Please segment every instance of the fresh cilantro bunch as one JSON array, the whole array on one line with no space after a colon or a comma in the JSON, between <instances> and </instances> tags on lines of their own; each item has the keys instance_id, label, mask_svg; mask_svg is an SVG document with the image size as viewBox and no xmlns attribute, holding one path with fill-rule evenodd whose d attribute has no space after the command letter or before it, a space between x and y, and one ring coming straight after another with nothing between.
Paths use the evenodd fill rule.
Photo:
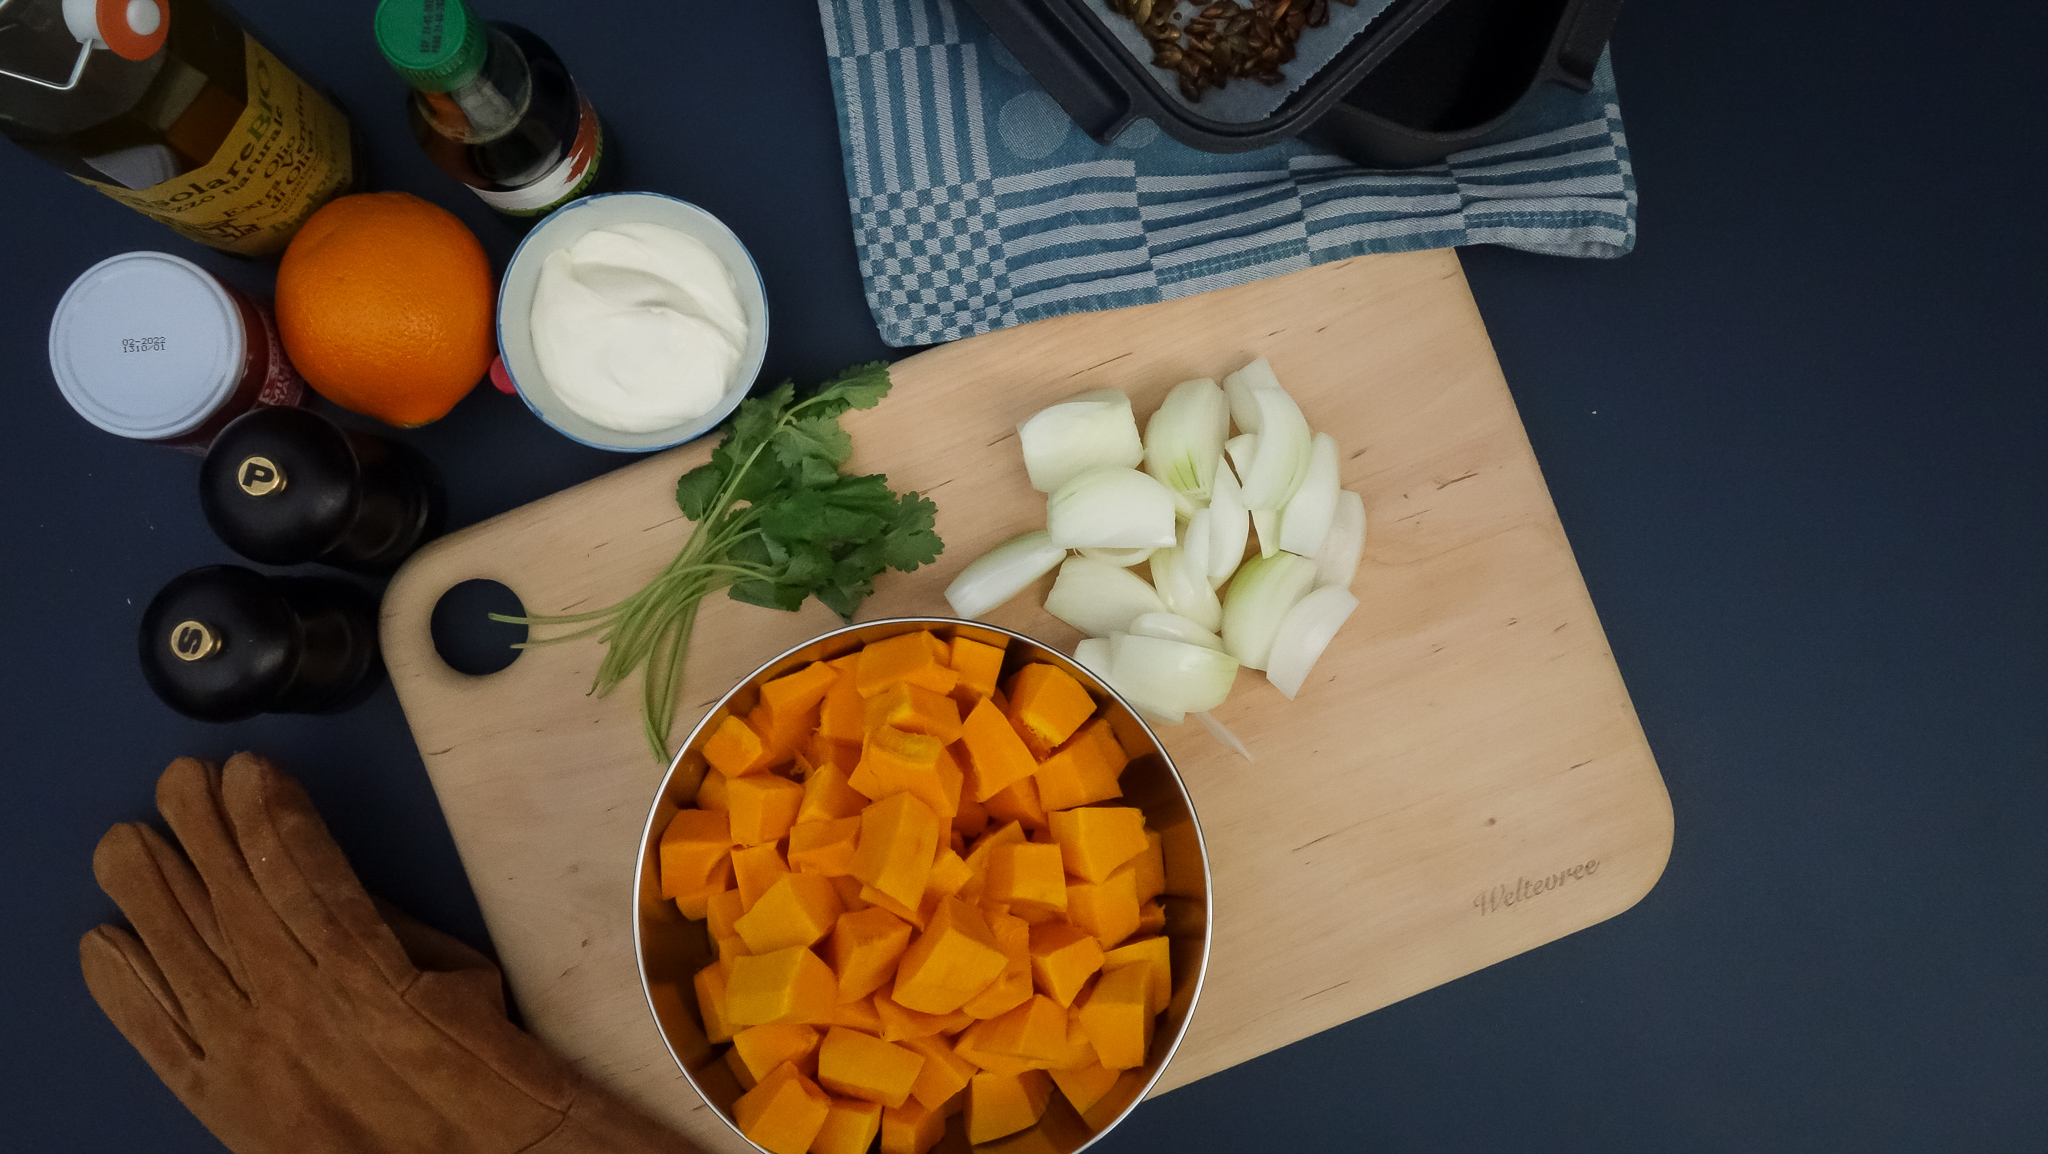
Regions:
<instances>
[{"instance_id":1,"label":"fresh cilantro bunch","mask_svg":"<svg viewBox=\"0 0 2048 1154\"><path fill-rule=\"evenodd\" d=\"M884 569L909 572L936 559L944 545L933 530L936 506L918 493L894 493L882 474L851 476L840 472L853 446L837 420L846 410L874 408L891 388L887 366L878 362L849 369L800 402L791 383L740 404L710 462L681 476L676 503L696 524L678 556L643 590L605 609L577 615L497 619L537 626L583 626L570 633L526 644L551 644L595 634L609 649L597 672L593 693L606 694L643 666L643 719L646 736L658 760L668 759L670 723L696 613L703 598L722 587L735 600L793 612L812 596L849 621Z\"/></svg>"}]
</instances>

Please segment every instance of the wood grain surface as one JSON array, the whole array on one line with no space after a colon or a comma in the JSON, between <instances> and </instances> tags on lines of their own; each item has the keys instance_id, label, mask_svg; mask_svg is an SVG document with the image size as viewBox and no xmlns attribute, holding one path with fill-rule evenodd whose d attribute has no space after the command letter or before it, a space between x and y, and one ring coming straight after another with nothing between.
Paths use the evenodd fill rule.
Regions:
<instances>
[{"instance_id":1,"label":"wood grain surface","mask_svg":"<svg viewBox=\"0 0 2048 1154\"><path fill-rule=\"evenodd\" d=\"M1090 387L1127 389L1142 419L1178 381L1223 375L1264 354L1316 428L1338 439L1345 486L1363 493L1370 527L1354 591L1362 603L1293 703L1248 671L1219 715L1257 755L1248 765L1191 724L1161 731L1194 799L1212 857L1216 930L1208 980L1185 1043L1160 1082L1161 1093L1602 920L1633 906L1662 874L1673 836L1670 804L1454 253L1443 251L1358 258L1178 301L1044 321L939 347L896 364L894 393L877 409L848 415L859 468L934 497L947 550L933 568L884 578L861 618L948 612L940 592L967 562L1000 540L1042 524L1043 499L1026 485L1013 427L1043 405ZM528 652L500 674L465 677L439 661L427 629L434 603L455 583L480 576L508 584L532 613L565 613L607 604L634 591L675 554L689 528L672 503L673 481L709 453L704 443L653 457L430 544L394 579L382 610L389 670L527 1024L582 1067L714 1150L748 1150L689 1090L657 1037L632 960L631 891L639 836L661 771L640 736L637 683L606 699L587 695L601 649L586 641ZM701 712L760 663L838 622L817 604L786 615L715 598L701 614L674 735L681 742ZM1038 607L1050 578L987 618L1069 650L1079 635Z\"/></svg>"}]
</instances>

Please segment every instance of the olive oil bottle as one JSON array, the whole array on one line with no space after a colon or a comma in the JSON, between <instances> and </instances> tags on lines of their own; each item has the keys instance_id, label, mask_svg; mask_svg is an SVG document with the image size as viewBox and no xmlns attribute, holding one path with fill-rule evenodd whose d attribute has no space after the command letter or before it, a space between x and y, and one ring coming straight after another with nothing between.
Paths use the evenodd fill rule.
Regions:
<instances>
[{"instance_id":1,"label":"olive oil bottle","mask_svg":"<svg viewBox=\"0 0 2048 1154\"><path fill-rule=\"evenodd\" d=\"M0 133L87 185L201 243L249 257L280 253L304 220L330 199L355 188L362 179L361 153L348 120L332 99L303 80L237 20L208 0L0 0Z\"/></svg>"}]
</instances>

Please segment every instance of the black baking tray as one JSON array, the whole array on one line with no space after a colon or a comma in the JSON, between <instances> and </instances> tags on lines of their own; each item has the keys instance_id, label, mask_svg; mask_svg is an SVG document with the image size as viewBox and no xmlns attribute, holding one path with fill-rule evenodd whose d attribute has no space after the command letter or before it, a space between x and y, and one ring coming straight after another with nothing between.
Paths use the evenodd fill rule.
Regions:
<instances>
[{"instance_id":1,"label":"black baking tray","mask_svg":"<svg viewBox=\"0 0 2048 1154\"><path fill-rule=\"evenodd\" d=\"M1407 167L1429 164L1488 139L1535 90L1554 83L1581 92L1589 89L1621 0L1396 0L1268 117L1236 123L1204 116L1167 91L1171 74L1132 54L1083 0L968 0L1002 42L1086 134L1107 145L1138 119L1149 119L1173 139L1206 152L1249 152L1298 135L1368 167Z\"/></svg>"}]
</instances>

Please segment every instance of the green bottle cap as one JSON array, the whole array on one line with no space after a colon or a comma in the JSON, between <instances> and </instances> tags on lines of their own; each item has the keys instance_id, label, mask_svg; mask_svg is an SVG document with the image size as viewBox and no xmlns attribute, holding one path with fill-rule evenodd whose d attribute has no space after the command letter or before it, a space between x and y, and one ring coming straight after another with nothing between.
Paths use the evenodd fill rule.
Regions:
<instances>
[{"instance_id":1,"label":"green bottle cap","mask_svg":"<svg viewBox=\"0 0 2048 1154\"><path fill-rule=\"evenodd\" d=\"M374 18L376 39L386 60L412 87L427 92L445 92L459 87L480 71L486 59L488 28L461 0L381 0Z\"/></svg>"}]
</instances>

